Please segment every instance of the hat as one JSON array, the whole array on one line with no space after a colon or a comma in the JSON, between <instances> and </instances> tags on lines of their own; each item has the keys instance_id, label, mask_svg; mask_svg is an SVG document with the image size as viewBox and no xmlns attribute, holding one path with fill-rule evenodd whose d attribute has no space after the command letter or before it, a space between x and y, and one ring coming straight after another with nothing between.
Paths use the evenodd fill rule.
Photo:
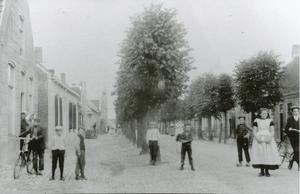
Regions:
<instances>
[{"instance_id":1,"label":"hat","mask_svg":"<svg viewBox=\"0 0 300 194\"><path fill-rule=\"evenodd\" d=\"M154 125L157 123L152 121L148 124L152 125L150 124Z\"/></svg>"},{"instance_id":2,"label":"hat","mask_svg":"<svg viewBox=\"0 0 300 194\"><path fill-rule=\"evenodd\" d=\"M175 124L171 123L170 127L174 127L174 125Z\"/></svg>"},{"instance_id":3,"label":"hat","mask_svg":"<svg viewBox=\"0 0 300 194\"><path fill-rule=\"evenodd\" d=\"M246 117L244 116L239 116L238 119L242 118L246 119Z\"/></svg>"},{"instance_id":4,"label":"hat","mask_svg":"<svg viewBox=\"0 0 300 194\"><path fill-rule=\"evenodd\" d=\"M292 112L294 109L298 109L299 111L299 107L297 106L293 106L290 108Z\"/></svg>"},{"instance_id":5,"label":"hat","mask_svg":"<svg viewBox=\"0 0 300 194\"><path fill-rule=\"evenodd\" d=\"M63 127L61 126L57 126L56 125L55 130L63 130Z\"/></svg>"},{"instance_id":6,"label":"hat","mask_svg":"<svg viewBox=\"0 0 300 194\"><path fill-rule=\"evenodd\" d=\"M187 123L188 124L184 124L184 126L191 126L191 124Z\"/></svg>"},{"instance_id":7,"label":"hat","mask_svg":"<svg viewBox=\"0 0 300 194\"><path fill-rule=\"evenodd\" d=\"M83 129L85 132L85 128L83 126L79 126L78 129L78 130Z\"/></svg>"}]
</instances>

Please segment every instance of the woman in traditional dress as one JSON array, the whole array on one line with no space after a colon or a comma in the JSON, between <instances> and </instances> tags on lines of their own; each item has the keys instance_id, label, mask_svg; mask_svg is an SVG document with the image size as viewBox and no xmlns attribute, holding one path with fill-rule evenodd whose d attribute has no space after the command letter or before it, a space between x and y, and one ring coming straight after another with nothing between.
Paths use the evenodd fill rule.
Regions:
<instances>
[{"instance_id":1,"label":"woman in traditional dress","mask_svg":"<svg viewBox=\"0 0 300 194\"><path fill-rule=\"evenodd\" d=\"M272 120L273 119L268 118L268 113L266 108L261 108L259 114L260 118L256 118L254 121L253 128L253 134L254 136L252 148L252 165L254 168L258 168L262 169L258 176L260 177L263 176L270 177L269 170L274 170L279 168L280 160L279 155L274 137L274 124Z\"/></svg>"}]
</instances>

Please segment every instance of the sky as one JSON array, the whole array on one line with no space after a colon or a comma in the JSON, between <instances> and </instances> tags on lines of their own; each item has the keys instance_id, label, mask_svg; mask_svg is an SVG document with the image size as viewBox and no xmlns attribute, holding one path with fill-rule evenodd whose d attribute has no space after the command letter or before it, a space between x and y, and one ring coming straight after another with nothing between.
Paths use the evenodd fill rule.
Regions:
<instances>
[{"instance_id":1,"label":"sky","mask_svg":"<svg viewBox=\"0 0 300 194\"><path fill-rule=\"evenodd\" d=\"M66 73L66 80L69 87L74 83L78 84L82 81L86 82L88 97L92 99L99 99L105 87L108 97L108 119L115 119L115 113L113 103L117 97L110 95L114 88L118 66L116 62L120 59L117 55L120 48L119 44L126 38L126 29L131 28L130 17L143 12L144 7L152 3L163 3L163 8L173 8L178 10L177 21L183 23L188 32L185 38L193 49L190 54L195 60L193 66L197 68L188 73L191 80L199 75L209 72L218 75L222 73L232 74L236 64L243 59L247 59L261 51L274 51L276 55L280 55L279 59L286 64L292 60L292 45L299 44L300 19L300 0L170 0L48 0L28 0L30 13L31 24L33 32L34 46L43 48L43 65L48 69L55 69L55 75L59 78L61 73Z\"/></svg>"}]
</instances>

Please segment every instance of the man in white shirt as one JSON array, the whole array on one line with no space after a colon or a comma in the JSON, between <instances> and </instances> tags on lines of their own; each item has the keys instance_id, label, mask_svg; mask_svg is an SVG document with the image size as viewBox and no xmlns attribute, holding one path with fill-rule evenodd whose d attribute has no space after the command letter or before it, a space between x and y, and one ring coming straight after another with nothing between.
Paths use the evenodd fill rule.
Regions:
<instances>
[{"instance_id":1,"label":"man in white shirt","mask_svg":"<svg viewBox=\"0 0 300 194\"><path fill-rule=\"evenodd\" d=\"M150 122L149 125L150 125L150 129L148 129L146 137L146 140L148 144L150 151L151 159L150 161L150 165L154 165L155 167L156 163L157 150L159 143L159 131L156 127L155 129L156 123L154 122Z\"/></svg>"}]
</instances>

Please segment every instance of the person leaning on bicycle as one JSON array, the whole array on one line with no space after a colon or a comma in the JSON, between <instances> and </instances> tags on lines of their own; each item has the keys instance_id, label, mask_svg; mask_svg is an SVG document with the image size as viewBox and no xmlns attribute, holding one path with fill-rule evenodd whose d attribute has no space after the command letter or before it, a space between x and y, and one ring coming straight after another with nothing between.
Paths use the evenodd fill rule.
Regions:
<instances>
[{"instance_id":1,"label":"person leaning on bicycle","mask_svg":"<svg viewBox=\"0 0 300 194\"><path fill-rule=\"evenodd\" d=\"M285 128L285 132L290 140L294 153L292 160L290 160L288 168L290 171L292 168L294 160L298 165L298 171L300 171L299 164L299 107L295 106L294 105L291 109L293 116L288 118L287 121Z\"/></svg>"},{"instance_id":2,"label":"person leaning on bicycle","mask_svg":"<svg viewBox=\"0 0 300 194\"><path fill-rule=\"evenodd\" d=\"M40 119L35 117L33 126L29 128L24 132L22 132L19 136L19 137L23 137L27 135L28 134L30 134L30 138L32 138L33 139L29 142L28 149L33 151L33 167L37 175L42 175L42 171L44 170L44 155L45 143L44 136L45 138L44 132L45 134L44 128L40 126L39 121L40 123ZM38 162L38 157L39 159L39 165Z\"/></svg>"}]
</instances>

